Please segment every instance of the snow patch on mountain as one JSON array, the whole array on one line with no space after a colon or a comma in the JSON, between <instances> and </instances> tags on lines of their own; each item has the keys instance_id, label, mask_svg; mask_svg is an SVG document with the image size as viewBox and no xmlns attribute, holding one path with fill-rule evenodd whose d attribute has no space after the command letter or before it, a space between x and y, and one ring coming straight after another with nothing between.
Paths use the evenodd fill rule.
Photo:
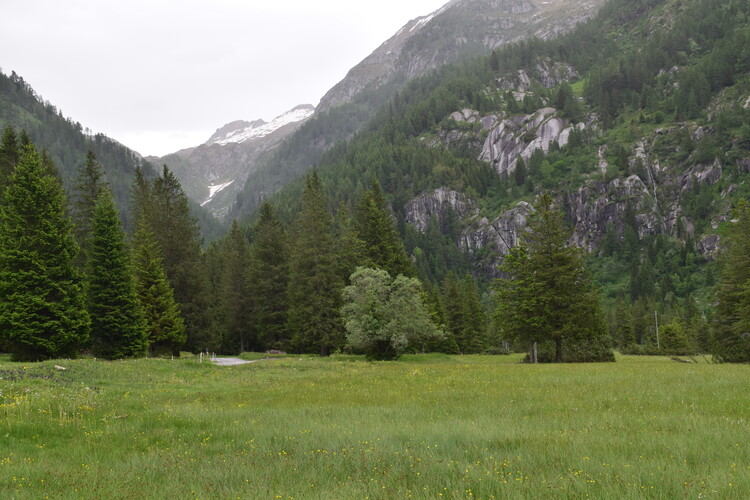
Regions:
<instances>
[{"instance_id":1,"label":"snow patch on mountain","mask_svg":"<svg viewBox=\"0 0 750 500\"><path fill-rule=\"evenodd\" d=\"M208 185L209 191L209 196L206 200L201 203L201 206L204 206L210 202L216 194L232 184L235 181L234 180L224 183L220 184Z\"/></svg>"},{"instance_id":2,"label":"snow patch on mountain","mask_svg":"<svg viewBox=\"0 0 750 500\"><path fill-rule=\"evenodd\" d=\"M215 144L226 145L232 143L242 143L248 140L260 138L267 136L287 125L303 121L314 115L315 107L308 105L295 107L295 108L275 118L270 122L259 120L251 123L245 122L239 122L246 126L222 133L214 134L206 144Z\"/></svg>"}]
</instances>

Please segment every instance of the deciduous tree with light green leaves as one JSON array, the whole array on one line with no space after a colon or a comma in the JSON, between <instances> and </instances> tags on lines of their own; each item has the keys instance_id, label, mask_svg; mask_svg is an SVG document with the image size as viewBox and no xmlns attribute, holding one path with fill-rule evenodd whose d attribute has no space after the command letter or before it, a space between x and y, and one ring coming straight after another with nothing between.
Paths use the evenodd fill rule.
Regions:
<instances>
[{"instance_id":1,"label":"deciduous tree with light green leaves","mask_svg":"<svg viewBox=\"0 0 750 500\"><path fill-rule=\"evenodd\" d=\"M81 278L73 263L79 249L74 239L72 223L66 214L66 200L61 185L45 168L33 145L26 145L8 182L0 215L0 332L5 338L15 360L24 361L75 356L78 349L88 341L90 325Z\"/></svg>"},{"instance_id":2,"label":"deciduous tree with light green leaves","mask_svg":"<svg viewBox=\"0 0 750 500\"><path fill-rule=\"evenodd\" d=\"M358 267L350 278L351 285L342 290L344 304L341 311L347 333L347 348L357 353L364 354L371 358L381 360L395 359L408 350L416 350L444 335L435 325L423 300L423 293L420 282L415 278L411 278L400 275L393 279L386 270Z\"/></svg>"}]
</instances>

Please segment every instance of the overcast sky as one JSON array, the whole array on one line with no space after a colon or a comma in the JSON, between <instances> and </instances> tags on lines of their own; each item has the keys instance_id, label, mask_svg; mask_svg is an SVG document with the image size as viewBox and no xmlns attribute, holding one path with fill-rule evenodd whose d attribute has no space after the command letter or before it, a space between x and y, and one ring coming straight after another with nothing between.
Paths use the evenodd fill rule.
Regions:
<instances>
[{"instance_id":1,"label":"overcast sky","mask_svg":"<svg viewBox=\"0 0 750 500\"><path fill-rule=\"evenodd\" d=\"M317 104L326 91L343 78L349 70L411 19L437 10L449 0L381 0L367 4L349 0L20 0L3 2L0 15L0 67L6 75L15 70L42 96L69 117L96 132L105 133L144 155L162 155L205 142L216 129L233 120L271 119L299 104Z\"/></svg>"}]
</instances>

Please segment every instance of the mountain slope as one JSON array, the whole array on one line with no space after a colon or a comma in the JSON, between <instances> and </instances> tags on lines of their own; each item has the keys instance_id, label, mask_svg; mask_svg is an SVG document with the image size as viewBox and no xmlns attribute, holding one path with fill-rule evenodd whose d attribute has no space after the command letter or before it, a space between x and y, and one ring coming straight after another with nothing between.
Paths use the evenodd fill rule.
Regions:
<instances>
[{"instance_id":1,"label":"mountain slope","mask_svg":"<svg viewBox=\"0 0 750 500\"><path fill-rule=\"evenodd\" d=\"M79 169L84 163L88 149L92 149L102 166L126 227L130 227L129 214L131 184L136 168L141 167L147 177L152 178L157 175L152 165L133 150L102 134L93 135L80 124L65 116L52 104L42 99L22 77L13 72L9 77L0 72L0 129L9 126L25 130L36 146L47 150L61 175L66 189L70 192L74 185ZM196 205L191 208L194 215L200 222L204 237L208 241L218 238L224 232L220 224Z\"/></svg>"},{"instance_id":2,"label":"mountain slope","mask_svg":"<svg viewBox=\"0 0 750 500\"><path fill-rule=\"evenodd\" d=\"M568 31L593 15L603 0L554 0L540 1L518 0L453 0L431 14L411 20L392 37L351 70L344 79L331 89L321 100L318 109L322 111L349 101L361 91L379 86L394 78L406 81L426 74L437 67L498 48L509 43L532 37L547 39Z\"/></svg>"},{"instance_id":3,"label":"mountain slope","mask_svg":"<svg viewBox=\"0 0 750 500\"><path fill-rule=\"evenodd\" d=\"M291 134L313 115L315 108L309 105L300 105L268 122L257 120L252 122L242 121L232 122L220 128L203 144L197 147L185 149L160 158L152 157L147 158L154 163L169 165L178 177L188 195L217 218L224 219L228 213L238 193L261 156L274 148L285 138Z\"/></svg>"},{"instance_id":4,"label":"mountain slope","mask_svg":"<svg viewBox=\"0 0 750 500\"><path fill-rule=\"evenodd\" d=\"M424 278L439 282L448 270L472 269L475 275L492 278L498 262L519 239L535 195L552 192L576 231L572 241L592 252L592 263L608 302L624 300L653 315L654 308L671 318L681 309L695 315L696 306L710 308L711 288L716 272L713 262L734 201L750 195L750 65L746 47L750 45L750 6L740 0L613 0L591 21L555 40L522 42L476 60L437 71L406 86L356 137L324 154L317 167L335 206L355 204L371 177L379 180L390 199L408 248ZM280 212L288 217L296 211L301 183L292 182L272 200Z\"/></svg>"},{"instance_id":5,"label":"mountain slope","mask_svg":"<svg viewBox=\"0 0 750 500\"><path fill-rule=\"evenodd\" d=\"M321 100L315 116L271 154L261 158L238 195L231 216L238 217L249 214L267 197L300 176L320 159L325 152L337 143L351 138L372 117L373 113L402 89L407 82L447 63L460 61L517 40L536 36L545 38L569 30L594 13L604 0L547 0L543 1L507 0L453 0L433 14L412 20L356 67Z\"/></svg>"}]
</instances>

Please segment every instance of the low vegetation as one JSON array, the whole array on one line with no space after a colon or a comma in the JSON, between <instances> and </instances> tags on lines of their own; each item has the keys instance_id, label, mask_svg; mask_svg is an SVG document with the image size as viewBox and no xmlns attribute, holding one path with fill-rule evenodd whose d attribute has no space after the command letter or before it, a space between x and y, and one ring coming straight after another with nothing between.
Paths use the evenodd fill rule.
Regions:
<instances>
[{"instance_id":1,"label":"low vegetation","mask_svg":"<svg viewBox=\"0 0 750 500\"><path fill-rule=\"evenodd\" d=\"M358 356L305 357L289 356L236 367L218 367L194 357L176 360L148 359L108 362L89 359L22 364L0 359L0 498L542 498L743 498L750 489L749 366L679 363L663 357L621 356L616 364L554 365L519 364L520 356L455 356L443 355L406 355L398 362L365 362Z\"/></svg>"}]
</instances>

